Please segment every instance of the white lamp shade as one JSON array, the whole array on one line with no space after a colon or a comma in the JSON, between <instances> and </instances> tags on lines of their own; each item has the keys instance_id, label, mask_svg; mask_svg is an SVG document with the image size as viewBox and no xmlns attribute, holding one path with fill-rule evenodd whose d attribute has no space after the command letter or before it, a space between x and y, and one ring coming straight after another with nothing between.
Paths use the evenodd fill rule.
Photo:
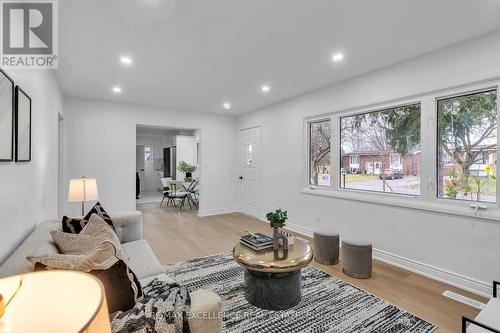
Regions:
<instances>
[{"instance_id":1,"label":"white lamp shade","mask_svg":"<svg viewBox=\"0 0 500 333\"><path fill-rule=\"evenodd\" d=\"M5 300L12 299L5 309L5 313L0 319L0 332L7 332L53 333L57 332L74 333L80 332L89 333L111 333L108 310L103 286L98 279L89 274L73 271L56 270L52 271L37 272L0 279L0 292Z\"/></svg>"},{"instance_id":2,"label":"white lamp shade","mask_svg":"<svg viewBox=\"0 0 500 333\"><path fill-rule=\"evenodd\" d=\"M78 179L74 179L70 180L68 196L68 202L82 202L98 200L98 195L96 179L82 178Z\"/></svg>"}]
</instances>

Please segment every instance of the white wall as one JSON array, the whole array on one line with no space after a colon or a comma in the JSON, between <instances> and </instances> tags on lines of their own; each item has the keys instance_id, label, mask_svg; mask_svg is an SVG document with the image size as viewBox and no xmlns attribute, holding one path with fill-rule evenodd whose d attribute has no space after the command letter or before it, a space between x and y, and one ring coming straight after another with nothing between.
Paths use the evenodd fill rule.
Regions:
<instances>
[{"instance_id":1,"label":"white wall","mask_svg":"<svg viewBox=\"0 0 500 333\"><path fill-rule=\"evenodd\" d=\"M241 116L237 119L239 129L261 124L263 133L263 174L261 194L263 213L279 206L289 210L290 226L307 233L316 227L316 214L321 215L321 222L337 227L343 236L362 235L371 239L379 257L480 293L489 293L492 280L500 278L499 256L500 250L500 223L478 221L466 218L360 202L301 194L304 173L304 148L303 121L306 117L368 105L492 78L500 77L500 33L497 33L430 54L342 83Z\"/></svg>"},{"instance_id":2,"label":"white wall","mask_svg":"<svg viewBox=\"0 0 500 333\"><path fill-rule=\"evenodd\" d=\"M7 71L18 85L22 87L32 99L32 161L25 163L14 163L0 162L0 263L25 238L37 224L43 220L57 217L58 213L58 112L62 110L62 98L58 85L51 72L46 70L15 70Z\"/></svg>"},{"instance_id":3,"label":"white wall","mask_svg":"<svg viewBox=\"0 0 500 333\"><path fill-rule=\"evenodd\" d=\"M134 105L75 98L65 98L66 136L67 179L84 175L97 179L100 201L110 212L135 210L135 167L136 125L163 126L173 128L197 128L201 129L203 162L201 171L200 198L200 214L203 215L234 211L236 206L235 175L235 135L236 121L235 117L214 114L169 110ZM78 214L78 204L68 204L65 211L69 214Z\"/></svg>"},{"instance_id":4,"label":"white wall","mask_svg":"<svg viewBox=\"0 0 500 333\"><path fill-rule=\"evenodd\" d=\"M176 152L177 156L176 159L177 163L176 170L176 180L183 180L185 177L185 173L178 170L177 167L182 160L189 164L193 164L195 159L194 142L194 137L192 136L180 135L176 137Z\"/></svg>"}]
</instances>

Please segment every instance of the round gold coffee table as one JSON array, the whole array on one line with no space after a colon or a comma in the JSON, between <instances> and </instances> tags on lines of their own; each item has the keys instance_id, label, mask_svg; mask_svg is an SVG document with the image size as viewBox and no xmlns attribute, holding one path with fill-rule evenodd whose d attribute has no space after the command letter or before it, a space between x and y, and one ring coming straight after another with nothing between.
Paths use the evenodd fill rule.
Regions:
<instances>
[{"instance_id":1,"label":"round gold coffee table","mask_svg":"<svg viewBox=\"0 0 500 333\"><path fill-rule=\"evenodd\" d=\"M233 248L233 256L236 262L245 268L245 296L248 302L260 308L271 310L282 310L290 308L299 303L301 299L301 269L309 264L313 257L313 250L306 241L296 238L293 245L287 250L280 249L259 253L239 243Z\"/></svg>"}]
</instances>

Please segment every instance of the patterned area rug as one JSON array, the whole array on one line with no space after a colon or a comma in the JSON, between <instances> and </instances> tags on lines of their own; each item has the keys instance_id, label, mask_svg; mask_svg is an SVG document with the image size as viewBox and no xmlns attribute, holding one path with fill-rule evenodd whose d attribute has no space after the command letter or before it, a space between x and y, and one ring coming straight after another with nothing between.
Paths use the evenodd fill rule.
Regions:
<instances>
[{"instance_id":1,"label":"patterned area rug","mask_svg":"<svg viewBox=\"0 0 500 333\"><path fill-rule=\"evenodd\" d=\"M274 333L312 332L345 333L353 332L360 333L370 332L377 333L414 333L433 332L435 326L385 301L347 283L309 266L302 270L302 299L299 304L286 311L273 311L258 309L244 299L243 268L235 262L230 254L219 254L172 265L165 266L166 273L176 279L179 284L186 286L192 291L202 288L212 290L223 299L223 331L233 333L245 332Z\"/></svg>"}]
</instances>

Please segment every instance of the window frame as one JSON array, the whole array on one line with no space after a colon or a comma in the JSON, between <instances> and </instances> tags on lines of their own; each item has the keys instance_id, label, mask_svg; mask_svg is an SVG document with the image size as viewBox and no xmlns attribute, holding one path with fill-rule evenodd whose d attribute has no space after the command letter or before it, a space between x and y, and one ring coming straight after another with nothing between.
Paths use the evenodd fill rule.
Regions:
<instances>
[{"instance_id":1,"label":"window frame","mask_svg":"<svg viewBox=\"0 0 500 333\"><path fill-rule=\"evenodd\" d=\"M458 202L469 205L470 206L474 204L485 206L489 209L498 209L500 214L500 207L499 202L500 196L498 192L500 188L499 181L496 181L496 198L495 203L480 201L480 202L471 200L453 199L442 197L439 196L438 183L438 137L437 139L438 131L437 121L438 115L438 101L453 98L474 95L491 91L496 90L497 96L497 140L496 151L498 156L498 150L500 146L498 140L500 132L498 124L500 119L499 111L500 100L499 102L500 94L500 82L495 85L497 86L486 85L483 87L479 87L474 90L467 90L461 93L457 92L451 95L439 96L435 98L435 159L434 163L435 167L435 174L434 176L435 184L434 188L436 197L438 201L454 204ZM497 167L497 174L494 176L498 176L498 164Z\"/></svg>"},{"instance_id":2,"label":"window frame","mask_svg":"<svg viewBox=\"0 0 500 333\"><path fill-rule=\"evenodd\" d=\"M330 186L320 185L314 185L310 183L311 177L311 151L310 147L311 129L311 124L324 122L325 121L330 121L330 128L331 138L333 138L332 123L332 118L328 116L324 117L320 116L321 117L316 117L310 118L305 121L306 143L306 148L305 150L307 158L305 159L306 163L306 187L316 187L326 189L333 189L333 169L332 171L333 165L333 159L332 152L333 148L332 141L330 144L330 161L331 165L330 176Z\"/></svg>"},{"instance_id":3,"label":"window frame","mask_svg":"<svg viewBox=\"0 0 500 333\"><path fill-rule=\"evenodd\" d=\"M446 199L437 197L437 100L492 90L497 90L497 123L500 124L500 77L474 83L462 85L444 89L440 89L378 103L347 109L340 109L303 119L304 131L305 172L302 177L304 186L300 192L304 195L330 197L347 200L399 207L422 211L429 211L464 217L471 217L482 220L500 221L500 181L496 182L497 192L497 202L493 203ZM340 141L340 118L366 113L375 112L417 103L421 105L421 138L420 195L413 195L340 188L340 164L341 160ZM317 186L309 184L309 124L312 122L330 119L332 135L331 150L331 186ZM500 140L497 140L497 155L500 151ZM500 138L500 126L497 126L497 138ZM474 205L482 206L476 213ZM497 176L500 176L499 166L497 163Z\"/></svg>"},{"instance_id":4,"label":"window frame","mask_svg":"<svg viewBox=\"0 0 500 333\"><path fill-rule=\"evenodd\" d=\"M338 152L337 154L340 162L342 157L340 147L341 149L341 122L342 118L365 114L376 113L378 112L389 111L396 108L410 105L419 104L421 108L420 112L422 118L422 103L417 99L404 99L396 103L389 102L381 104L377 108L372 108L368 106L359 111L353 110L346 112L339 112L334 115L337 119L338 127L336 129L338 141ZM341 187L342 182L340 182L339 187L333 190L350 191L357 193L361 193L378 194L387 195L390 197L395 196L402 197L419 198L421 194L417 195L413 194L395 193L385 192L374 190L365 190L350 188ZM422 139L422 126L421 128L421 141ZM338 174L340 176L340 169ZM373 163L377 163L375 160ZM422 174L421 179L422 181Z\"/></svg>"}]
</instances>

